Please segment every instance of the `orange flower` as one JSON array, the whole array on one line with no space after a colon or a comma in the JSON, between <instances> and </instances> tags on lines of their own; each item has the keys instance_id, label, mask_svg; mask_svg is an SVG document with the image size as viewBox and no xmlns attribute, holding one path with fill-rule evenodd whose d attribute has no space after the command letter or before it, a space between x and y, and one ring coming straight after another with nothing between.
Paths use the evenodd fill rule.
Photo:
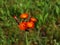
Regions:
<instances>
[{"instance_id":1,"label":"orange flower","mask_svg":"<svg viewBox=\"0 0 60 45\"><path fill-rule=\"evenodd\" d=\"M26 13L24 13L20 15L20 18L24 18L22 19L28 18L28 14Z\"/></svg>"},{"instance_id":2,"label":"orange flower","mask_svg":"<svg viewBox=\"0 0 60 45\"><path fill-rule=\"evenodd\" d=\"M37 19L33 17L32 18L31 16L30 21L35 22L37 22Z\"/></svg>"},{"instance_id":3,"label":"orange flower","mask_svg":"<svg viewBox=\"0 0 60 45\"><path fill-rule=\"evenodd\" d=\"M18 26L20 30L26 30L27 29L26 24L26 22L21 22Z\"/></svg>"},{"instance_id":4,"label":"orange flower","mask_svg":"<svg viewBox=\"0 0 60 45\"><path fill-rule=\"evenodd\" d=\"M27 27L30 28L34 28L34 23L32 22L27 22Z\"/></svg>"}]
</instances>

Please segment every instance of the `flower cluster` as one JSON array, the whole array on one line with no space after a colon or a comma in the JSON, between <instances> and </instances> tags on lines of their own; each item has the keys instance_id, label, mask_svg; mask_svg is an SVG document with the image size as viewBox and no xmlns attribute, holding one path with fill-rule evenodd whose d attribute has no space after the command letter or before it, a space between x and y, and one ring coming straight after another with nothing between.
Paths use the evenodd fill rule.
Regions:
<instances>
[{"instance_id":1,"label":"flower cluster","mask_svg":"<svg viewBox=\"0 0 60 45\"><path fill-rule=\"evenodd\" d=\"M29 21L25 21L19 22L18 26L20 30L22 30L33 29L35 26L36 21L37 23L37 19L33 17L30 17ZM29 14L25 13L24 13L20 15L20 18L23 19L27 19L29 16ZM14 18L17 20L16 15Z\"/></svg>"}]
</instances>

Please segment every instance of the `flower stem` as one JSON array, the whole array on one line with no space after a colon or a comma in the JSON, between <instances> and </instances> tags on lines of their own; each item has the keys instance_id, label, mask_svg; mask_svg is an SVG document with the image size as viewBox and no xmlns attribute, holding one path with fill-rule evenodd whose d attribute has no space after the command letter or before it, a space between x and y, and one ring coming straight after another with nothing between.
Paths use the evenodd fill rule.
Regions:
<instances>
[{"instance_id":1,"label":"flower stem","mask_svg":"<svg viewBox=\"0 0 60 45\"><path fill-rule=\"evenodd\" d=\"M26 32L26 45L29 45L28 40L28 36L27 38L28 32Z\"/></svg>"}]
</instances>

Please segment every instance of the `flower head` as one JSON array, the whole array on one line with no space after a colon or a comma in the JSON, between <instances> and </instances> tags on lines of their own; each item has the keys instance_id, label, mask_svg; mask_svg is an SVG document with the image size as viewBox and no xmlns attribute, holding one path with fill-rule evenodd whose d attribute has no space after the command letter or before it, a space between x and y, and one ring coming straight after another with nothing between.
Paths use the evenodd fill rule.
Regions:
<instances>
[{"instance_id":1,"label":"flower head","mask_svg":"<svg viewBox=\"0 0 60 45\"><path fill-rule=\"evenodd\" d=\"M26 30L27 29L26 24L26 22L21 22L18 26L20 30Z\"/></svg>"},{"instance_id":2,"label":"flower head","mask_svg":"<svg viewBox=\"0 0 60 45\"><path fill-rule=\"evenodd\" d=\"M28 18L28 14L26 13L24 13L20 15L20 18L24 19Z\"/></svg>"},{"instance_id":3,"label":"flower head","mask_svg":"<svg viewBox=\"0 0 60 45\"><path fill-rule=\"evenodd\" d=\"M31 16L30 21L35 22L37 22L37 19L33 17L32 18Z\"/></svg>"},{"instance_id":4,"label":"flower head","mask_svg":"<svg viewBox=\"0 0 60 45\"><path fill-rule=\"evenodd\" d=\"M34 28L34 23L32 22L27 22L27 27L30 28Z\"/></svg>"}]
</instances>

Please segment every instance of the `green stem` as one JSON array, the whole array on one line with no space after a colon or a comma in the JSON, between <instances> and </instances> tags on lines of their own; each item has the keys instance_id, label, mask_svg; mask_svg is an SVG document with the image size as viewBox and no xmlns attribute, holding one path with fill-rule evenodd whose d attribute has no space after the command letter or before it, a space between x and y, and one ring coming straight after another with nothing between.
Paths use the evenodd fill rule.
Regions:
<instances>
[{"instance_id":1,"label":"green stem","mask_svg":"<svg viewBox=\"0 0 60 45\"><path fill-rule=\"evenodd\" d=\"M26 32L26 45L29 45L28 40L28 36L27 38L28 32Z\"/></svg>"}]
</instances>

